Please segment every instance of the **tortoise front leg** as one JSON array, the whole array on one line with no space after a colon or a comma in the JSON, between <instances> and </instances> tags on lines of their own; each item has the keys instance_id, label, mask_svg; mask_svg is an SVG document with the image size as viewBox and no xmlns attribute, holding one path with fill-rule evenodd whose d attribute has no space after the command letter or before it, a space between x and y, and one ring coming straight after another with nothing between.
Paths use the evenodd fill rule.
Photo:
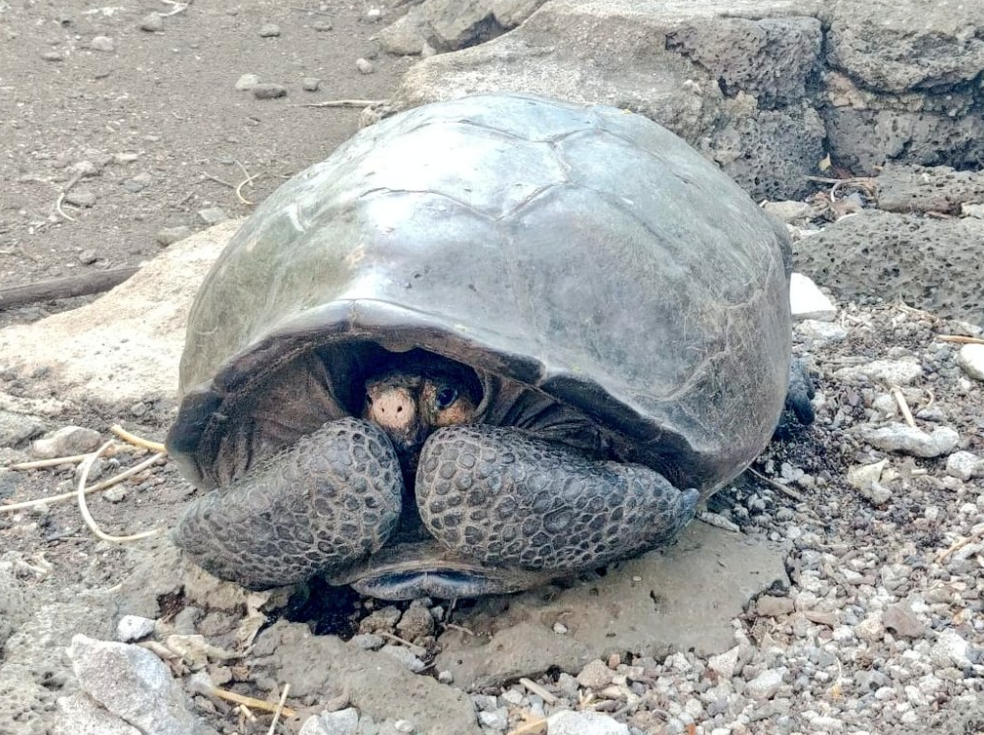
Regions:
<instances>
[{"instance_id":1,"label":"tortoise front leg","mask_svg":"<svg viewBox=\"0 0 984 735\"><path fill-rule=\"evenodd\" d=\"M428 439L420 458L416 480L416 497L422 520L429 531L444 546L481 563L570 572L592 568L657 547L669 541L694 515L699 493L692 489L680 491L654 470L640 465L590 461L574 448L535 438L520 429L485 426L458 426L441 429Z\"/></svg>"},{"instance_id":2,"label":"tortoise front leg","mask_svg":"<svg viewBox=\"0 0 984 735\"><path fill-rule=\"evenodd\" d=\"M189 506L173 532L174 542L207 571L251 589L262 589L304 581L322 570L361 559L380 549L396 526L402 507L402 476L395 450L382 428L357 418L327 422L322 428L223 487L209 493Z\"/></svg>"}]
</instances>

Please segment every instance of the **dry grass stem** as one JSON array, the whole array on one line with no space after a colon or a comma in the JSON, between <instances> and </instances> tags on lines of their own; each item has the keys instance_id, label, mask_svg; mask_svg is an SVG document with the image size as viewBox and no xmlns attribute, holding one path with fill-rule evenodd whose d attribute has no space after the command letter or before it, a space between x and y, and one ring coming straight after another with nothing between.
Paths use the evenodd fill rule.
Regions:
<instances>
[{"instance_id":1,"label":"dry grass stem","mask_svg":"<svg viewBox=\"0 0 984 735\"><path fill-rule=\"evenodd\" d=\"M110 431L119 438L132 445L148 449L154 452L159 453L166 454L167 450L163 443L145 439L129 432L116 423L110 427Z\"/></svg>"},{"instance_id":2,"label":"dry grass stem","mask_svg":"<svg viewBox=\"0 0 984 735\"><path fill-rule=\"evenodd\" d=\"M776 490L800 502L804 501L803 495L789 487L775 481L769 478L750 467L745 470L759 480Z\"/></svg>"},{"instance_id":3,"label":"dry grass stem","mask_svg":"<svg viewBox=\"0 0 984 735\"><path fill-rule=\"evenodd\" d=\"M58 466L62 464L75 464L84 460L87 455L83 454L81 455L75 455L24 462L10 465L8 469L20 471Z\"/></svg>"},{"instance_id":4,"label":"dry grass stem","mask_svg":"<svg viewBox=\"0 0 984 735\"><path fill-rule=\"evenodd\" d=\"M950 335L945 334L941 335L937 335L936 338L941 341L959 344L984 344L984 338L973 337L958 335Z\"/></svg>"},{"instance_id":5,"label":"dry grass stem","mask_svg":"<svg viewBox=\"0 0 984 735\"><path fill-rule=\"evenodd\" d=\"M972 532L969 536L961 539L953 544L948 548L937 555L936 563L942 563L952 554L970 544L984 539L984 524L981 524L977 529Z\"/></svg>"},{"instance_id":6,"label":"dry grass stem","mask_svg":"<svg viewBox=\"0 0 984 735\"><path fill-rule=\"evenodd\" d=\"M897 386L892 386L890 390L897 403L902 414L907 424L912 428L916 428L915 422L912 413L905 397L901 389Z\"/></svg>"},{"instance_id":7,"label":"dry grass stem","mask_svg":"<svg viewBox=\"0 0 984 735\"><path fill-rule=\"evenodd\" d=\"M283 711L290 687L290 683L285 683L282 693L277 706L269 729L267 735L274 735L275 730Z\"/></svg>"},{"instance_id":8,"label":"dry grass stem","mask_svg":"<svg viewBox=\"0 0 984 735\"><path fill-rule=\"evenodd\" d=\"M86 500L86 484L92 465L111 445L113 440L109 440L93 453L87 456L81 466L76 495L80 512L86 524L95 536L101 540L113 543L124 543L158 535L162 530L157 528L131 535L119 536L108 534L102 531L89 511Z\"/></svg>"},{"instance_id":9,"label":"dry grass stem","mask_svg":"<svg viewBox=\"0 0 984 735\"><path fill-rule=\"evenodd\" d=\"M548 704L553 705L557 703L557 698L548 690L529 679L524 677L519 679L519 683L532 693L540 697Z\"/></svg>"},{"instance_id":10,"label":"dry grass stem","mask_svg":"<svg viewBox=\"0 0 984 735\"><path fill-rule=\"evenodd\" d=\"M237 704L271 713L275 713L279 707L282 716L292 718L296 716L296 712L288 707L282 706L251 697L215 687L201 687L202 693Z\"/></svg>"},{"instance_id":11,"label":"dry grass stem","mask_svg":"<svg viewBox=\"0 0 984 735\"><path fill-rule=\"evenodd\" d=\"M389 100L338 99L340 100L332 100L314 103L308 103L293 105L298 107L317 108L356 108L367 107L380 104L385 104Z\"/></svg>"},{"instance_id":12,"label":"dry grass stem","mask_svg":"<svg viewBox=\"0 0 984 735\"><path fill-rule=\"evenodd\" d=\"M238 199L244 204L252 206L253 202L244 197L241 192L244 185L249 184L260 177L262 173L252 176L248 176L235 187L235 192Z\"/></svg>"},{"instance_id":13,"label":"dry grass stem","mask_svg":"<svg viewBox=\"0 0 984 735\"><path fill-rule=\"evenodd\" d=\"M542 731L547 727L547 720L544 718L538 718L532 719L510 731L507 735L533 735Z\"/></svg>"},{"instance_id":14,"label":"dry grass stem","mask_svg":"<svg viewBox=\"0 0 984 735\"><path fill-rule=\"evenodd\" d=\"M229 182L203 171L203 176L208 179L232 189L236 188L235 184Z\"/></svg>"},{"instance_id":15,"label":"dry grass stem","mask_svg":"<svg viewBox=\"0 0 984 735\"><path fill-rule=\"evenodd\" d=\"M150 467L166 455L158 453L131 468L95 485L85 488L86 495L107 489L141 472ZM77 490L61 494L8 505L0 505L0 513L32 508L41 505L78 498ZM89 456L84 454L83 458Z\"/></svg>"}]
</instances>

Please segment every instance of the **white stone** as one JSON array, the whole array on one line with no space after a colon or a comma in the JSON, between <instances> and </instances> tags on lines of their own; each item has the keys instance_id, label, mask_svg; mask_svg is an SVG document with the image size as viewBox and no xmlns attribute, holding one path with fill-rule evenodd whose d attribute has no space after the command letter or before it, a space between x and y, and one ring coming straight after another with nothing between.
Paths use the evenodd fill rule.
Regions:
<instances>
[{"instance_id":1,"label":"white stone","mask_svg":"<svg viewBox=\"0 0 984 735\"><path fill-rule=\"evenodd\" d=\"M952 428L943 426L937 427L930 434L902 423L895 423L880 428L862 427L860 432L862 439L874 447L885 451L898 452L924 458L932 458L948 454L954 450L959 442L959 433Z\"/></svg>"},{"instance_id":2,"label":"white stone","mask_svg":"<svg viewBox=\"0 0 984 735\"><path fill-rule=\"evenodd\" d=\"M829 322L836 317L837 309L829 297L822 293L815 283L807 276L797 273L792 273L790 284L790 303L792 315L795 320L815 320Z\"/></svg>"},{"instance_id":3,"label":"white stone","mask_svg":"<svg viewBox=\"0 0 984 735\"><path fill-rule=\"evenodd\" d=\"M723 653L711 656L708 660L708 668L717 673L721 680L729 681L733 678L737 671L739 655L739 646L735 647Z\"/></svg>"},{"instance_id":4,"label":"white stone","mask_svg":"<svg viewBox=\"0 0 984 735\"><path fill-rule=\"evenodd\" d=\"M811 217L814 211L813 206L805 202L795 201L770 201L763 204L763 209L768 213L786 223L790 223L794 221Z\"/></svg>"},{"instance_id":5,"label":"white stone","mask_svg":"<svg viewBox=\"0 0 984 735\"><path fill-rule=\"evenodd\" d=\"M908 385L923 376L923 368L916 357L906 357L898 360L878 360L860 365L841 368L834 373L834 377L840 380L851 380L863 376L882 383L888 387Z\"/></svg>"},{"instance_id":6,"label":"white stone","mask_svg":"<svg viewBox=\"0 0 984 735\"><path fill-rule=\"evenodd\" d=\"M783 677L788 670L784 667L764 671L747 683L745 690L745 694L750 697L757 700L765 700L770 699L775 695L782 683Z\"/></svg>"},{"instance_id":7,"label":"white stone","mask_svg":"<svg viewBox=\"0 0 984 735\"><path fill-rule=\"evenodd\" d=\"M596 659L589 662L576 677L579 684L584 687L596 690L601 689L611 683L613 675L612 671L601 659Z\"/></svg>"},{"instance_id":8,"label":"white stone","mask_svg":"<svg viewBox=\"0 0 984 735\"><path fill-rule=\"evenodd\" d=\"M984 381L984 345L980 344L967 344L962 347L958 353L956 360L958 365L971 377L977 380Z\"/></svg>"},{"instance_id":9,"label":"white stone","mask_svg":"<svg viewBox=\"0 0 984 735\"><path fill-rule=\"evenodd\" d=\"M626 725L618 722L608 715L603 713L585 711L579 712L563 711L551 715L547 721L547 735L629 735L629 730Z\"/></svg>"},{"instance_id":10,"label":"white stone","mask_svg":"<svg viewBox=\"0 0 984 735\"><path fill-rule=\"evenodd\" d=\"M53 725L52 735L141 735L139 730L105 709L83 692L77 692L69 697L59 697L57 703L59 712Z\"/></svg>"},{"instance_id":11,"label":"white stone","mask_svg":"<svg viewBox=\"0 0 984 735\"><path fill-rule=\"evenodd\" d=\"M936 666L943 668L954 666L965 668L972 666L967 654L969 645L959 634L952 630L944 630L939 635L930 652L930 658Z\"/></svg>"},{"instance_id":12,"label":"white stone","mask_svg":"<svg viewBox=\"0 0 984 735\"><path fill-rule=\"evenodd\" d=\"M40 459L47 459L82 454L95 450L100 443L101 435L93 429L75 426L66 426L48 434L32 443L32 451L33 455Z\"/></svg>"},{"instance_id":13,"label":"white stone","mask_svg":"<svg viewBox=\"0 0 984 735\"><path fill-rule=\"evenodd\" d=\"M245 73L239 77L235 84L235 89L239 91L247 91L256 87L260 82L260 78L257 74Z\"/></svg>"},{"instance_id":14,"label":"white stone","mask_svg":"<svg viewBox=\"0 0 984 735\"><path fill-rule=\"evenodd\" d=\"M884 459L877 462L865 465L854 466L848 469L847 478L849 484L859 490L863 490L879 482L883 472L888 463L888 459Z\"/></svg>"},{"instance_id":15,"label":"white stone","mask_svg":"<svg viewBox=\"0 0 984 735\"><path fill-rule=\"evenodd\" d=\"M961 450L953 453L947 458L946 469L947 474L961 480L966 481L979 476L984 476L984 460L971 452Z\"/></svg>"},{"instance_id":16,"label":"white stone","mask_svg":"<svg viewBox=\"0 0 984 735\"><path fill-rule=\"evenodd\" d=\"M127 643L140 640L152 634L155 628L155 621L151 619L134 615L124 615L117 624L117 638L122 642Z\"/></svg>"}]
</instances>

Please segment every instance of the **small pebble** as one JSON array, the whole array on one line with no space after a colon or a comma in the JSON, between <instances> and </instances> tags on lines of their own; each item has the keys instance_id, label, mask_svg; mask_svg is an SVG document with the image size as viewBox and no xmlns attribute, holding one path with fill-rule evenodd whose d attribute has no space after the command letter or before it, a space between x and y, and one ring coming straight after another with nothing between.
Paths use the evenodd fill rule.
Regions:
<instances>
[{"instance_id":1,"label":"small pebble","mask_svg":"<svg viewBox=\"0 0 984 735\"><path fill-rule=\"evenodd\" d=\"M381 8L371 8L366 11L365 16L367 21L372 22L377 22L381 19L383 14Z\"/></svg>"},{"instance_id":2,"label":"small pebble","mask_svg":"<svg viewBox=\"0 0 984 735\"><path fill-rule=\"evenodd\" d=\"M172 227L163 228L156 233L155 239L158 244L164 248L193 235L193 231L190 226L184 225Z\"/></svg>"},{"instance_id":3,"label":"small pebble","mask_svg":"<svg viewBox=\"0 0 984 735\"><path fill-rule=\"evenodd\" d=\"M227 220L228 216L221 207L210 207L198 211L198 216L206 225L213 226Z\"/></svg>"},{"instance_id":4,"label":"small pebble","mask_svg":"<svg viewBox=\"0 0 984 735\"><path fill-rule=\"evenodd\" d=\"M260 84L260 77L255 74L247 73L241 75L235 83L235 89L239 91L245 91L252 90Z\"/></svg>"},{"instance_id":5,"label":"small pebble","mask_svg":"<svg viewBox=\"0 0 984 735\"><path fill-rule=\"evenodd\" d=\"M46 61L53 62L59 62L65 60L66 56L63 52L55 50L44 52L41 56L41 58Z\"/></svg>"},{"instance_id":6,"label":"small pebble","mask_svg":"<svg viewBox=\"0 0 984 735\"><path fill-rule=\"evenodd\" d=\"M956 360L958 365L963 369L966 374L975 379L980 381L984 381L984 345L980 344L966 344L958 351Z\"/></svg>"},{"instance_id":7,"label":"small pebble","mask_svg":"<svg viewBox=\"0 0 984 735\"><path fill-rule=\"evenodd\" d=\"M131 193L137 193L147 188L152 182L152 178L149 173L143 172L121 183L121 187L125 190Z\"/></svg>"},{"instance_id":8,"label":"small pebble","mask_svg":"<svg viewBox=\"0 0 984 735\"><path fill-rule=\"evenodd\" d=\"M382 637L373 633L364 633L353 636L350 640L350 643L365 650L377 650L383 646L385 642Z\"/></svg>"},{"instance_id":9,"label":"small pebble","mask_svg":"<svg viewBox=\"0 0 984 735\"><path fill-rule=\"evenodd\" d=\"M78 255L78 259L81 264L86 265L90 265L96 262L99 258L98 253L92 249L82 250Z\"/></svg>"},{"instance_id":10,"label":"small pebble","mask_svg":"<svg viewBox=\"0 0 984 735\"><path fill-rule=\"evenodd\" d=\"M101 497L106 501L115 504L119 503L125 500L127 496L127 491L124 487L117 485L102 492Z\"/></svg>"},{"instance_id":11,"label":"small pebble","mask_svg":"<svg viewBox=\"0 0 984 735\"><path fill-rule=\"evenodd\" d=\"M94 206L98 198L95 193L86 189L74 189L65 194L64 201L72 205L85 208L90 208Z\"/></svg>"},{"instance_id":12,"label":"small pebble","mask_svg":"<svg viewBox=\"0 0 984 735\"><path fill-rule=\"evenodd\" d=\"M259 30L259 36L265 38L279 37L282 34L279 25L270 23L262 26Z\"/></svg>"},{"instance_id":13,"label":"small pebble","mask_svg":"<svg viewBox=\"0 0 984 735\"><path fill-rule=\"evenodd\" d=\"M151 33L156 33L163 32L164 28L164 22L161 14L154 12L150 12L141 19L138 24L138 29Z\"/></svg>"},{"instance_id":14,"label":"small pebble","mask_svg":"<svg viewBox=\"0 0 984 735\"><path fill-rule=\"evenodd\" d=\"M111 53L116 50L116 46L115 42L112 38L105 36L95 36L90 43L90 48L97 51Z\"/></svg>"},{"instance_id":15,"label":"small pebble","mask_svg":"<svg viewBox=\"0 0 984 735\"><path fill-rule=\"evenodd\" d=\"M359 58L356 62L356 69L363 74L370 74L374 72L374 66L371 61L364 58Z\"/></svg>"},{"instance_id":16,"label":"small pebble","mask_svg":"<svg viewBox=\"0 0 984 735\"><path fill-rule=\"evenodd\" d=\"M547 721L547 735L631 735L628 727L606 714L598 712L586 711L577 712L566 710L551 715Z\"/></svg>"},{"instance_id":17,"label":"small pebble","mask_svg":"<svg viewBox=\"0 0 984 735\"><path fill-rule=\"evenodd\" d=\"M333 26L331 22L322 20L312 22L311 27L314 31L321 32L325 32L333 30Z\"/></svg>"},{"instance_id":18,"label":"small pebble","mask_svg":"<svg viewBox=\"0 0 984 735\"><path fill-rule=\"evenodd\" d=\"M268 99L274 99L287 96L287 89L283 85L272 83L260 83L255 85L252 89L253 94L255 98L263 100Z\"/></svg>"},{"instance_id":19,"label":"small pebble","mask_svg":"<svg viewBox=\"0 0 984 735\"><path fill-rule=\"evenodd\" d=\"M380 650L380 652L390 656L402 664L413 673L418 673L426 668L425 664L407 648L391 644L386 644Z\"/></svg>"},{"instance_id":20,"label":"small pebble","mask_svg":"<svg viewBox=\"0 0 984 735\"><path fill-rule=\"evenodd\" d=\"M143 639L149 636L154 632L156 622L152 619L134 615L124 615L117 624L117 637L119 641L126 643Z\"/></svg>"},{"instance_id":21,"label":"small pebble","mask_svg":"<svg viewBox=\"0 0 984 735\"><path fill-rule=\"evenodd\" d=\"M75 426L67 426L50 433L32 443L32 454L39 459L46 459L84 454L95 450L101 442L102 437L100 433L92 429Z\"/></svg>"},{"instance_id":22,"label":"small pebble","mask_svg":"<svg viewBox=\"0 0 984 735\"><path fill-rule=\"evenodd\" d=\"M321 82L321 79L316 77L304 77L302 80L302 90L309 92L315 92L319 90Z\"/></svg>"}]
</instances>

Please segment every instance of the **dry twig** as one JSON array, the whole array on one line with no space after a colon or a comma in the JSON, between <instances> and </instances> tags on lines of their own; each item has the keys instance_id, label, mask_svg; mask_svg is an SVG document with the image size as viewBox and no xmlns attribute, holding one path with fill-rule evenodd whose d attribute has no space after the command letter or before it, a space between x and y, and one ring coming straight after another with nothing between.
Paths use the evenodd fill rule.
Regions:
<instances>
[{"instance_id":1,"label":"dry twig","mask_svg":"<svg viewBox=\"0 0 984 735\"><path fill-rule=\"evenodd\" d=\"M270 725L267 735L274 735L275 729L283 711L290 687L290 683L285 683L281 696L275 711L274 712L274 716Z\"/></svg>"},{"instance_id":2,"label":"dry twig","mask_svg":"<svg viewBox=\"0 0 984 735\"><path fill-rule=\"evenodd\" d=\"M295 107L318 108L359 108L388 103L388 100L370 100L348 99L341 99L337 100L332 100L313 103L303 103L291 105Z\"/></svg>"},{"instance_id":3,"label":"dry twig","mask_svg":"<svg viewBox=\"0 0 984 735\"><path fill-rule=\"evenodd\" d=\"M124 441L135 446L145 448L157 453L161 453L166 454L167 450L163 443L148 440L130 433L117 423L110 427L110 431L115 435Z\"/></svg>"},{"instance_id":4,"label":"dry twig","mask_svg":"<svg viewBox=\"0 0 984 735\"><path fill-rule=\"evenodd\" d=\"M949 335L945 334L943 335L936 335L936 339L945 342L960 344L984 344L984 338L956 335Z\"/></svg>"},{"instance_id":5,"label":"dry twig","mask_svg":"<svg viewBox=\"0 0 984 735\"><path fill-rule=\"evenodd\" d=\"M907 424L912 428L916 428L915 422L911 410L903 393L899 386L895 386L893 385L890 390L898 405Z\"/></svg>"},{"instance_id":6,"label":"dry twig","mask_svg":"<svg viewBox=\"0 0 984 735\"><path fill-rule=\"evenodd\" d=\"M749 467L745 470L750 473L752 476L768 485L774 489L798 501L802 502L804 499L803 495L789 487L775 481Z\"/></svg>"},{"instance_id":7,"label":"dry twig","mask_svg":"<svg viewBox=\"0 0 984 735\"><path fill-rule=\"evenodd\" d=\"M86 457L80 468L80 474L77 487L77 498L80 512L86 524L96 537L102 540L113 543L124 543L154 536L161 533L161 528L156 528L135 534L124 536L115 536L102 531L89 511L86 500L86 484L92 465L112 444L112 440L105 443L96 451Z\"/></svg>"},{"instance_id":8,"label":"dry twig","mask_svg":"<svg viewBox=\"0 0 984 735\"><path fill-rule=\"evenodd\" d=\"M552 705L557 704L557 697L543 687L529 679L524 677L519 679L519 683L532 693L542 698L545 703Z\"/></svg>"}]
</instances>

